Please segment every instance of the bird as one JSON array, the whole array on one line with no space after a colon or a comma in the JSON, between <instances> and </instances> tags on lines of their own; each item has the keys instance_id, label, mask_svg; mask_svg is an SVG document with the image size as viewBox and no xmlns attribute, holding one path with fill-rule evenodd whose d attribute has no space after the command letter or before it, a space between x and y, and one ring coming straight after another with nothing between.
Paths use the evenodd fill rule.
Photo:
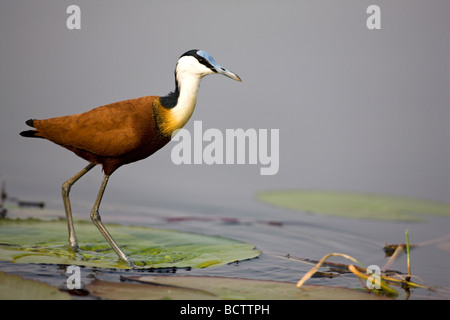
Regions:
<instances>
[{"instance_id":1,"label":"bird","mask_svg":"<svg viewBox=\"0 0 450 320\"><path fill-rule=\"evenodd\" d=\"M34 119L26 120L26 124L36 130L21 131L20 136L46 139L73 152L78 156L88 161L88 165L62 184L62 196L68 228L69 246L74 252L79 250L77 238L75 231L69 195L71 188L80 178L97 165L101 165L104 174L98 194L91 211L90 216L92 221L120 259L134 268L134 261L125 254L112 237L101 221L99 209L102 198L110 176L121 166L147 158L166 145L171 139L176 130L181 129L189 120L195 108L200 81L205 75L220 74L240 82L242 81L238 75L218 64L210 54L205 51L197 49L193 49L186 52L179 57L174 71L175 79L175 89L164 96L146 96L108 104L83 113L40 120Z\"/></svg>"}]
</instances>

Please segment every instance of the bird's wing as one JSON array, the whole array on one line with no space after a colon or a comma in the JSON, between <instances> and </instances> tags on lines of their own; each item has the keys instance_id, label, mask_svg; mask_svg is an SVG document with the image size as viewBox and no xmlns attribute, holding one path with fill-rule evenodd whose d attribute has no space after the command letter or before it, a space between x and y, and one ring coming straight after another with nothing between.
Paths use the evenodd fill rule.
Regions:
<instances>
[{"instance_id":1,"label":"bird's wing","mask_svg":"<svg viewBox=\"0 0 450 320\"><path fill-rule=\"evenodd\" d=\"M37 136L43 137L64 147L83 149L99 156L112 157L121 156L138 148L144 143L151 143L151 141L156 135L154 121L152 104L155 98L154 96L148 96L114 103L93 109L84 113L42 120L35 120L33 124L38 131Z\"/></svg>"}]
</instances>

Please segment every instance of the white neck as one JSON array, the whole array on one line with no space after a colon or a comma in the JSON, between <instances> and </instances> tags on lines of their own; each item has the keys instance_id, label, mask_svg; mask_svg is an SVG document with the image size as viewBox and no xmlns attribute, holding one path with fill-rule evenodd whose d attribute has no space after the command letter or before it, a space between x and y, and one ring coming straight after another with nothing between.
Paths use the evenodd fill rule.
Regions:
<instances>
[{"instance_id":1,"label":"white neck","mask_svg":"<svg viewBox=\"0 0 450 320\"><path fill-rule=\"evenodd\" d=\"M182 128L187 122L190 118L192 114L196 104L197 95L200 84L201 76L193 74L181 72L177 74L177 80L179 88L179 95L178 100L176 106L170 109L171 117L176 124L176 128Z\"/></svg>"}]
</instances>

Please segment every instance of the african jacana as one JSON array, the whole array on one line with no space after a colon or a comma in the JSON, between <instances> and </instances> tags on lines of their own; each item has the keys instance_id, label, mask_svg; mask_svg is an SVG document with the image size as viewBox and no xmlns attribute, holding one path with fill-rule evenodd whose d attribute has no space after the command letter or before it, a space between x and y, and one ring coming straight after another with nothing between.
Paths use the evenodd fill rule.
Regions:
<instances>
[{"instance_id":1,"label":"african jacana","mask_svg":"<svg viewBox=\"0 0 450 320\"><path fill-rule=\"evenodd\" d=\"M101 164L104 174L100 189L90 215L92 221L122 260L133 266L132 260L126 256L113 239L102 223L99 213L99 206L110 175L122 165L134 162L148 157L168 143L174 131L183 127L191 116L195 107L198 90L201 78L210 74L221 74L238 81L242 81L236 74L220 66L207 52L195 49L186 52L179 58L175 70L175 90L164 96L148 96L114 103L99 107L84 113L41 120L29 119L26 124L37 129L20 132L21 136L43 138L51 141L73 152L90 163L62 185L62 195L68 224L69 244L75 251L79 249L73 222L69 194L72 185L97 164Z\"/></svg>"}]
</instances>

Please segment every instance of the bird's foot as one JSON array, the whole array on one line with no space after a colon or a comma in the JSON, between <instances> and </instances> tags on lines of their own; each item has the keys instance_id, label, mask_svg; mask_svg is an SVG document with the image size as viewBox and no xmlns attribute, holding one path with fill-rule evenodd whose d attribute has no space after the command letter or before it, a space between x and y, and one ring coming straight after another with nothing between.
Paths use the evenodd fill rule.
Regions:
<instances>
[{"instance_id":1,"label":"bird's foot","mask_svg":"<svg viewBox=\"0 0 450 320\"><path fill-rule=\"evenodd\" d=\"M73 252L77 252L79 251L79 247L77 242L76 241L74 242L70 241L67 245L71 251L72 250Z\"/></svg>"},{"instance_id":2,"label":"bird's foot","mask_svg":"<svg viewBox=\"0 0 450 320\"><path fill-rule=\"evenodd\" d=\"M134 263L128 256L125 255L119 258L124 262L128 264L128 265L131 269L135 269L136 267L136 265Z\"/></svg>"}]
</instances>

